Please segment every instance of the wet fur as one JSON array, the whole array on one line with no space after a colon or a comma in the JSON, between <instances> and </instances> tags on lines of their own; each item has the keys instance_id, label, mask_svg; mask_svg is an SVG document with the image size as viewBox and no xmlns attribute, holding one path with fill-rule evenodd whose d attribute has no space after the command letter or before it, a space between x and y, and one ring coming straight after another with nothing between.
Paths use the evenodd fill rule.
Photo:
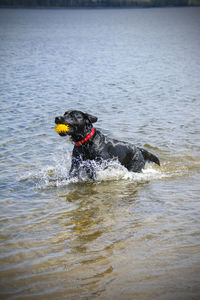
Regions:
<instances>
[{"instance_id":1,"label":"wet fur","mask_svg":"<svg viewBox=\"0 0 200 300\"><path fill-rule=\"evenodd\" d=\"M87 173L89 178L94 179L96 178L96 174L94 164L94 162L101 163L104 161L116 159L125 167L130 171L135 172L141 172L145 165L145 161L151 161L159 165L160 165L159 159L156 156L144 149L131 144L127 142L119 141L108 137L104 135L98 130L96 130L94 135L86 142L81 146L77 146L75 145L73 150L71 168L69 174L70 177L78 176L79 177L81 169L84 169ZM93 123L97 122L97 117L91 115L80 111L72 110L65 112L64 116L55 117L55 124L64 124L70 126L70 130L65 133L60 133L61 137L62 136L70 135L73 142L77 142L81 140L87 136L91 131L93 127Z\"/></svg>"}]
</instances>

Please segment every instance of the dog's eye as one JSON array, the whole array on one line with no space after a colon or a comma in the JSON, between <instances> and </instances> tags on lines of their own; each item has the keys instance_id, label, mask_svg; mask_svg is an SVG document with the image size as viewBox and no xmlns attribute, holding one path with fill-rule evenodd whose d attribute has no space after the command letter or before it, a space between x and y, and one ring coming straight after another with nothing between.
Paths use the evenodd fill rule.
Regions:
<instances>
[{"instance_id":1,"label":"dog's eye","mask_svg":"<svg viewBox=\"0 0 200 300\"><path fill-rule=\"evenodd\" d=\"M77 117L76 115L76 119L79 121L83 119L82 115L78 115Z\"/></svg>"}]
</instances>

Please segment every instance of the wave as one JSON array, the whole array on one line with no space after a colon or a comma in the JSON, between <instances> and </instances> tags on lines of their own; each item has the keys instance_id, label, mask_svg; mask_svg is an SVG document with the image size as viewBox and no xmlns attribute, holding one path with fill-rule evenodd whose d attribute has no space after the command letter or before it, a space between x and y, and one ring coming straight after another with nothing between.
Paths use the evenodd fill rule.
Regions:
<instances>
[{"instance_id":1,"label":"wave","mask_svg":"<svg viewBox=\"0 0 200 300\"><path fill-rule=\"evenodd\" d=\"M127 180L139 183L145 182L153 180L160 180L173 177L187 175L189 170L188 166L183 164L179 161L165 158L165 161L161 163L161 167L151 163L146 163L145 167L141 173L130 172L117 161L115 160L107 162L108 161L103 162L101 165L94 162L96 173L96 178L95 183L99 183L107 181L114 181ZM23 175L20 179L21 182L31 182L33 188L47 188L64 186L72 183L89 182L94 182L87 178L87 173L81 172L79 178L75 177L70 179L67 178L70 166L71 160L71 154L67 153L57 156L52 159L52 165L47 165L43 166L39 169L31 170Z\"/></svg>"}]
</instances>

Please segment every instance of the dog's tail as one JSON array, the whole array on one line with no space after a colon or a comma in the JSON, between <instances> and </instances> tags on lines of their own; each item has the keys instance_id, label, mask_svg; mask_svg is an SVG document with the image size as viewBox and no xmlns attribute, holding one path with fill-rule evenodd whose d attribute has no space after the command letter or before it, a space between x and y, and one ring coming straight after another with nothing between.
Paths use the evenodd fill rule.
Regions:
<instances>
[{"instance_id":1,"label":"dog's tail","mask_svg":"<svg viewBox=\"0 0 200 300\"><path fill-rule=\"evenodd\" d=\"M142 148L139 148L142 153L143 156L145 160L154 162L155 163L159 165L160 167L160 162L158 158L154 155L146 150Z\"/></svg>"}]
</instances>

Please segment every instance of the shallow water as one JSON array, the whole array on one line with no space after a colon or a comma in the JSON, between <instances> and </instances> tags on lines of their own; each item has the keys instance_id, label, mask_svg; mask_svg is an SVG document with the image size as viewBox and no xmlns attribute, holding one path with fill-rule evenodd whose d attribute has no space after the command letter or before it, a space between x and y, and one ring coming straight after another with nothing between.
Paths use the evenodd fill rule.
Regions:
<instances>
[{"instance_id":1,"label":"shallow water","mask_svg":"<svg viewBox=\"0 0 200 300\"><path fill-rule=\"evenodd\" d=\"M200 45L200 8L167 8L166 9L50 10L0 9L0 15L1 101L0 105L1 159L0 242L0 299L71 299L199 299L200 252L199 155L200 71L199 55ZM70 166L72 145L67 138L61 138L54 131L54 117L73 107L98 116L97 128L107 135L139 145L156 154L161 159L161 167L148 163L141 174L130 173L116 162L110 163L106 169L98 169L96 182L91 182L86 179L66 181L66 175Z\"/></svg>"}]
</instances>

